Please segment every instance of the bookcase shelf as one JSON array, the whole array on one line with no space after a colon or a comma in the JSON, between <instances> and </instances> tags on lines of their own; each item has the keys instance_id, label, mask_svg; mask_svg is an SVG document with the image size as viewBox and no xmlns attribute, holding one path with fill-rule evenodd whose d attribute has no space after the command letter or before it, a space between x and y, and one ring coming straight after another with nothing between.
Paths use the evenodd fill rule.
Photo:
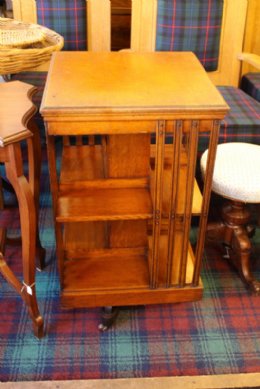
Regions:
<instances>
[{"instance_id":1,"label":"bookcase shelf","mask_svg":"<svg viewBox=\"0 0 260 389\"><path fill-rule=\"evenodd\" d=\"M148 219L152 217L152 205L149 190L145 189L134 188L102 189L89 189L74 191L68 187L68 190L61 193L59 197L56 218L57 222L63 222L111 220L129 220Z\"/></svg>"}]
</instances>

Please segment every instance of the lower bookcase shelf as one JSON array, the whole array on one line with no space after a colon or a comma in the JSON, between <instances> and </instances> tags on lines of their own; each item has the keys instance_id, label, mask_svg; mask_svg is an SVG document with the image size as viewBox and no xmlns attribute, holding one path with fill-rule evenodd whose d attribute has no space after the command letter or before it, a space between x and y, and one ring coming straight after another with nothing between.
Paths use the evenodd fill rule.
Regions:
<instances>
[{"instance_id":1,"label":"lower bookcase shelf","mask_svg":"<svg viewBox=\"0 0 260 389\"><path fill-rule=\"evenodd\" d=\"M66 240L65 260L63 270L63 278L61 296L62 306L67 308L80 307L90 307L108 305L122 305L122 300L127 305L166 303L181 301L193 301L201 298L203 289L201 281L197 287L192 286L192 279L194 267L194 258L191 245L189 246L187 262L186 279L186 283L185 287L181 288L176 284L167 288L161 285L156 289L150 289L150 272L149 251L149 247L115 248L97 248L87 249L88 245L87 239L84 242L84 224L90 230L90 223L82 223L81 228L82 234L80 235L81 243L73 241L73 228L79 223L73 223L69 230L71 239L71 244ZM96 242L96 246L104 245L100 234ZM100 228L102 223L97 223L94 228ZM163 249L160 255L164 255ZM91 241L91 235L88 240Z\"/></svg>"}]
</instances>

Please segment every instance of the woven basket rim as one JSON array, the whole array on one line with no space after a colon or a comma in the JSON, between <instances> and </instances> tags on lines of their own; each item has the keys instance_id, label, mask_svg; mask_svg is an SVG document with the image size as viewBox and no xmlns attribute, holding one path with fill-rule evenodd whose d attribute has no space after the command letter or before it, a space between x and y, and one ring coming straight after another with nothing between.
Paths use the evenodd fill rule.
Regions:
<instances>
[{"instance_id":1,"label":"woven basket rim","mask_svg":"<svg viewBox=\"0 0 260 389\"><path fill-rule=\"evenodd\" d=\"M0 29L0 45L3 46L14 47L28 45L39 42L44 40L45 36L45 34L40 29L20 30L4 30L4 31Z\"/></svg>"},{"instance_id":2,"label":"woven basket rim","mask_svg":"<svg viewBox=\"0 0 260 389\"><path fill-rule=\"evenodd\" d=\"M15 47L33 44L44 40L46 32L39 26L32 24L21 22L17 20L9 18L4 18L0 17L0 46Z\"/></svg>"},{"instance_id":3,"label":"woven basket rim","mask_svg":"<svg viewBox=\"0 0 260 389\"><path fill-rule=\"evenodd\" d=\"M44 26L38 25L39 24L25 23L21 22L23 26L26 25L30 28L40 29L44 36L44 40L36 42L31 46L25 45L20 47L8 46L0 44L0 74L6 74L18 72L30 69L39 65L49 60L53 51L57 51L61 50L64 44L64 40L63 37L54 31ZM1 23L2 19L9 20L6 18L0 18L0 30L1 28ZM8 19L13 21L14 19ZM32 46L35 44L35 47Z\"/></svg>"},{"instance_id":4,"label":"woven basket rim","mask_svg":"<svg viewBox=\"0 0 260 389\"><path fill-rule=\"evenodd\" d=\"M44 26L38 25L39 24L27 23L21 22L14 19L6 18L0 18L0 35L1 33L1 28L3 23L7 25L15 26L14 31L19 31L16 27L18 25L22 26L26 30L30 29L32 32L32 36L35 35L35 39L28 40L28 42L25 41L24 43L19 42L16 45L14 41L9 45L2 45L0 40L0 50L10 50L12 53L16 50L20 50L24 51L31 50L43 50L49 47L48 46L44 47L36 48L28 46L29 44L40 43L44 41L48 42L50 47L54 45L54 44L63 45L64 43L63 37L54 31ZM5 31L12 31L14 30L5 29Z\"/></svg>"}]
</instances>

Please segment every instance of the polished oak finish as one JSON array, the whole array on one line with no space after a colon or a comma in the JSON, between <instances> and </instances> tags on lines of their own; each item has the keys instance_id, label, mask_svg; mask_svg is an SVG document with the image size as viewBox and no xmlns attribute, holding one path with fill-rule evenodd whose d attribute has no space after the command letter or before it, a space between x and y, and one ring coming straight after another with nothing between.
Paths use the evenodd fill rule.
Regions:
<instances>
[{"instance_id":1,"label":"polished oak finish","mask_svg":"<svg viewBox=\"0 0 260 389\"><path fill-rule=\"evenodd\" d=\"M43 319L40 314L37 303L35 285L35 259L37 254L41 269L44 265L45 250L41 246L39 238L38 227L39 185L41 160L39 132L33 121L33 115L36 111L36 107L32 103L31 98L36 89L30 85L17 81L0 84L0 162L4 163L7 177L14 190L17 197L19 209L21 230L22 246L23 284L14 274L3 255L4 247L5 242L1 239L0 271L3 276L10 284L21 296L26 304L33 323L34 334L39 338L43 336ZM27 141L28 159L28 178L25 176L23 167L24 163L21 150L21 141Z\"/></svg>"},{"instance_id":2,"label":"polished oak finish","mask_svg":"<svg viewBox=\"0 0 260 389\"><path fill-rule=\"evenodd\" d=\"M105 310L106 317L113 313L112 306L193 301L201 298L203 289L200 277L201 263L219 123L227 111L226 104L193 54L189 53L72 53L60 52L53 55L41 109L46 125L49 165L53 201L58 263L60 274L62 306L68 308L102 306L110 307ZM201 195L195 179L198 137L205 132L211 132L209 156L204 189ZM195 252L189 242L192 215L201 215ZM66 139L62 149L60 174L56 169L57 149L55 139L58 135ZM84 144L70 143L71 136L99 136L99 142ZM166 144L166 136L173 139Z\"/></svg>"}]
</instances>

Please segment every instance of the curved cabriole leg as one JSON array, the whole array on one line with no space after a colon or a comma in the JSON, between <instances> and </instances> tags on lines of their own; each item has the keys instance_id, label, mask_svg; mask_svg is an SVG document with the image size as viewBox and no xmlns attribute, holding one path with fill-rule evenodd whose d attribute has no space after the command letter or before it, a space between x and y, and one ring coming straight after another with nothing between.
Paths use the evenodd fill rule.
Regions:
<instances>
[{"instance_id":1,"label":"curved cabriole leg","mask_svg":"<svg viewBox=\"0 0 260 389\"><path fill-rule=\"evenodd\" d=\"M119 310L119 308L118 307L106 306L107 307L102 307L101 322L98 327L99 330L101 331L105 331L112 326L118 314Z\"/></svg>"},{"instance_id":2,"label":"curved cabriole leg","mask_svg":"<svg viewBox=\"0 0 260 389\"><path fill-rule=\"evenodd\" d=\"M18 200L20 219L22 242L23 281L23 284L19 292L26 304L33 323L34 333L39 338L43 336L43 320L39 312L35 288L35 276L36 236L37 229L36 224L36 214L34 197L30 186L27 180L23 174L21 151L19 143L16 143L8 146L9 161L5 163L6 169L6 174L15 191ZM15 282L13 285L16 289L21 286ZM7 266L7 273L9 273Z\"/></svg>"},{"instance_id":3,"label":"curved cabriole leg","mask_svg":"<svg viewBox=\"0 0 260 389\"><path fill-rule=\"evenodd\" d=\"M7 264L1 252L0 254L0 271L2 275L11 286L16 290L18 294L20 294L23 299L28 307L29 313L33 320L33 328L35 336L39 338L43 337L44 333L43 332L43 320L39 313L39 311L37 308L37 301L36 304L36 309L30 307L35 305L35 285L29 288L18 279L10 268ZM32 301L28 301L28 290L30 295L32 292Z\"/></svg>"}]
</instances>

